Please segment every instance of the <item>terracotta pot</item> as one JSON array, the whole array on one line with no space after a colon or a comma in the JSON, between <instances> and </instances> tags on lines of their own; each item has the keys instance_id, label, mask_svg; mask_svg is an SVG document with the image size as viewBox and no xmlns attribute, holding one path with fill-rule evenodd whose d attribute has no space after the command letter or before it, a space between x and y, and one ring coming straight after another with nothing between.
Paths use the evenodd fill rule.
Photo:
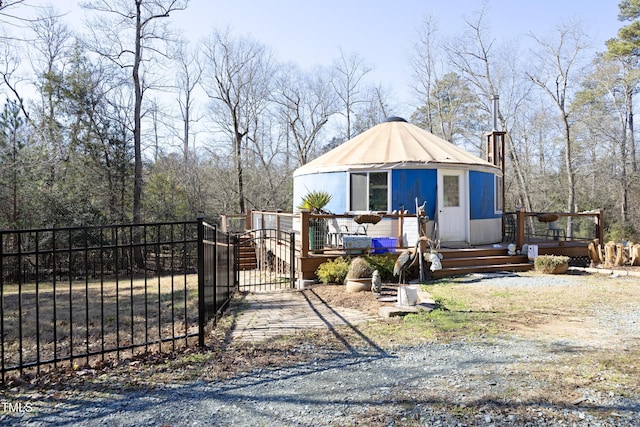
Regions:
<instances>
[{"instance_id":1,"label":"terracotta pot","mask_svg":"<svg viewBox=\"0 0 640 427\"><path fill-rule=\"evenodd\" d=\"M565 263L558 266L551 270L550 274L563 274L567 272L568 268L568 263Z\"/></svg>"},{"instance_id":2,"label":"terracotta pot","mask_svg":"<svg viewBox=\"0 0 640 427\"><path fill-rule=\"evenodd\" d=\"M564 263L554 268L547 268L541 269L541 272L547 274L563 274L567 272L568 268L568 263Z\"/></svg>"}]
</instances>

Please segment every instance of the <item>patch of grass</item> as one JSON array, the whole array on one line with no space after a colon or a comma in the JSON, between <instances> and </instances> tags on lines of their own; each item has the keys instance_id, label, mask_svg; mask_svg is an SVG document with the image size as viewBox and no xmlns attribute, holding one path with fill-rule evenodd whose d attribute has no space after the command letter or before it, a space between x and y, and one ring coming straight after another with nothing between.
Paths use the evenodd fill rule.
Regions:
<instances>
[{"instance_id":1,"label":"patch of grass","mask_svg":"<svg viewBox=\"0 0 640 427\"><path fill-rule=\"evenodd\" d=\"M14 287L3 289L3 305L1 309L4 322L4 344L8 349L21 344L21 351L5 352L5 363L8 367L19 362L21 356L24 363L52 358L55 352L58 357L90 353L103 348L112 348L117 345L142 344L158 337L167 338L173 335L173 329L177 336L185 334L195 322L190 318L184 319L184 311L187 307L187 315L197 319L197 274L175 277L121 278L117 280L93 280L87 283L82 280L71 283L57 283L23 284L20 288ZM157 345L141 346L127 353L132 355L158 347ZM101 363L101 357L94 357L88 362L92 364ZM162 348L169 348L173 344L165 343ZM54 337L54 324L57 333Z\"/></svg>"}]
</instances>

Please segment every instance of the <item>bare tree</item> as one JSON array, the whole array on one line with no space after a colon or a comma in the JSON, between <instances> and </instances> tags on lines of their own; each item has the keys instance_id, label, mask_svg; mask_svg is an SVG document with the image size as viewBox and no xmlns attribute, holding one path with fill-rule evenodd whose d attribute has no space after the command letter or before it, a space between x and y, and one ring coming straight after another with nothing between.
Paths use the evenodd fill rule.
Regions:
<instances>
[{"instance_id":1,"label":"bare tree","mask_svg":"<svg viewBox=\"0 0 640 427\"><path fill-rule=\"evenodd\" d=\"M561 124L564 142L564 163L567 180L567 212L575 212L576 194L576 175L573 152L574 140L573 141L570 101L574 91L574 74L579 73L581 55L589 45L586 35L576 24L566 24L558 28L557 33L558 39L554 41L548 41L531 34L532 38L537 42L538 50L534 54L535 61L531 71L527 72L527 76L551 99L557 110ZM573 236L573 224L570 217L568 217L567 226L567 236Z\"/></svg>"},{"instance_id":2,"label":"bare tree","mask_svg":"<svg viewBox=\"0 0 640 427\"><path fill-rule=\"evenodd\" d=\"M20 49L14 44L7 40L3 43L0 46L2 50L3 63L0 63L0 76L2 80L0 83L0 89L4 85L17 101L22 112L26 118L29 118L29 114L25 107L24 100L19 88L20 84L26 80L24 77L19 76L18 69L19 71L21 61L20 57L16 52Z\"/></svg>"},{"instance_id":3,"label":"bare tree","mask_svg":"<svg viewBox=\"0 0 640 427\"><path fill-rule=\"evenodd\" d=\"M67 149L69 140L63 136L58 115L60 100L62 94L59 89L64 76L64 72L72 52L73 33L61 20L56 10L52 8L44 8L39 19L33 22L32 29L35 35L35 39L30 45L31 62L36 76L40 97L40 104L37 110L37 122L36 131L41 141L49 151L50 163L48 185L52 185L56 179L56 163L68 158Z\"/></svg>"},{"instance_id":4,"label":"bare tree","mask_svg":"<svg viewBox=\"0 0 640 427\"><path fill-rule=\"evenodd\" d=\"M511 132L512 126L522 112L522 108L530 89L523 85L516 76L520 74L517 64L509 63L506 58L497 56L495 41L487 35L488 31L485 27L484 19L485 11L481 10L475 14L473 19L466 19L467 31L462 38L445 46L450 63L454 68L469 84L476 95L476 110L483 111L488 120L491 109L490 101L493 95L500 95L501 102L498 114L499 120L502 130L506 132L506 154L514 170L518 186L519 204L523 206L528 210L532 210L529 187L527 183L525 169L518 156L518 148Z\"/></svg>"},{"instance_id":5,"label":"bare tree","mask_svg":"<svg viewBox=\"0 0 640 427\"><path fill-rule=\"evenodd\" d=\"M417 33L417 39L413 44L410 59L410 63L412 67L412 86L419 98L419 103L428 106L432 105L431 98L435 82L438 78L436 63L438 59L438 52L436 46L436 39L438 30L436 21L433 16L425 16ZM423 116L423 122L425 127L429 132L433 133L435 129L434 125L433 112L430 108L427 108Z\"/></svg>"},{"instance_id":6,"label":"bare tree","mask_svg":"<svg viewBox=\"0 0 640 427\"><path fill-rule=\"evenodd\" d=\"M318 137L331 116L336 112L336 94L332 89L329 71L319 67L312 70L306 74L294 65L288 65L281 68L281 72L276 82L275 102L280 106L280 113L286 124L295 145L298 166L306 164L315 151Z\"/></svg>"},{"instance_id":7,"label":"bare tree","mask_svg":"<svg viewBox=\"0 0 640 427\"><path fill-rule=\"evenodd\" d=\"M99 12L100 16L89 23L90 38L89 43L92 50L111 61L120 68L130 70L134 93L133 131L135 156L134 165L133 218L135 224L142 222L142 204L143 176L142 153L142 134L141 125L143 113L142 105L145 91L159 82L153 82L152 71L158 60L167 50L164 45L174 38L167 25L160 22L162 18L168 18L172 12L183 10L188 6L189 0L95 0L81 3L83 8Z\"/></svg>"},{"instance_id":8,"label":"bare tree","mask_svg":"<svg viewBox=\"0 0 640 427\"><path fill-rule=\"evenodd\" d=\"M17 8L25 3L25 0L0 0L0 27L4 28L10 26L14 26L20 24L24 24L25 22L29 22L29 19L16 12ZM8 34L0 34L0 40L12 38Z\"/></svg>"},{"instance_id":9,"label":"bare tree","mask_svg":"<svg viewBox=\"0 0 640 427\"><path fill-rule=\"evenodd\" d=\"M355 109L357 105L368 101L364 93L364 78L372 69L359 54L355 53L348 56L340 48L340 56L333 62L333 68L335 75L332 81L333 86L342 106L338 113L345 117L346 121L345 139L351 139L354 135L352 127L355 113Z\"/></svg>"},{"instance_id":10,"label":"bare tree","mask_svg":"<svg viewBox=\"0 0 640 427\"><path fill-rule=\"evenodd\" d=\"M612 165L611 170L599 172L616 178L620 185L608 191L619 196L618 201L620 212L620 219L624 225L629 221L629 196L631 185L631 180L635 159L633 155L635 148L631 134L633 111L633 104L632 99L637 85L638 73L629 69L627 60L611 55L601 55L595 63L594 71L585 79L584 89L578 93L577 100L573 103L578 107L582 107L582 121L590 130L600 133L600 140L610 141L609 162L600 161L600 164ZM594 120L594 116L600 116L599 120ZM595 161L592 167L597 167ZM610 125L615 122L615 126Z\"/></svg>"},{"instance_id":11,"label":"bare tree","mask_svg":"<svg viewBox=\"0 0 640 427\"><path fill-rule=\"evenodd\" d=\"M209 38L202 43L203 65L202 85L208 96L212 100L211 111L212 118L231 139L233 160L235 167L236 195L239 212L245 212L245 198L243 168L243 153L246 148L246 140L248 135L253 132L261 114L265 111L271 98L271 81L274 71L270 52L262 45L250 38L232 36L229 30L224 31L214 31Z\"/></svg>"},{"instance_id":12,"label":"bare tree","mask_svg":"<svg viewBox=\"0 0 640 427\"><path fill-rule=\"evenodd\" d=\"M197 55L195 51L189 49L189 46L185 43L180 43L175 53L175 58L178 68L176 78L176 88L178 92L177 102L180 109L180 115L183 125L181 138L182 142L185 167L188 163L190 146L191 123L200 119L194 112L194 94L200 82L202 74L201 68L197 66Z\"/></svg>"},{"instance_id":13,"label":"bare tree","mask_svg":"<svg viewBox=\"0 0 640 427\"><path fill-rule=\"evenodd\" d=\"M380 84L376 86L370 85L365 87L363 91L365 100L356 111L355 119L352 128L354 134L359 134L384 121L391 116L394 108L391 104L391 96L388 90Z\"/></svg>"}]
</instances>

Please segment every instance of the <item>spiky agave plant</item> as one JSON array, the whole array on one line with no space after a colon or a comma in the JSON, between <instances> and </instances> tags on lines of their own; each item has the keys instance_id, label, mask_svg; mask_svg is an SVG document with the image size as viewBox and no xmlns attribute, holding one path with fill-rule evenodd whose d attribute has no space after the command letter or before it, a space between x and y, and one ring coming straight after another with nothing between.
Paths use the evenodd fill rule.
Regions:
<instances>
[{"instance_id":1,"label":"spiky agave plant","mask_svg":"<svg viewBox=\"0 0 640 427\"><path fill-rule=\"evenodd\" d=\"M300 203L297 208L301 210L305 209L310 210L315 213L327 213L323 208L332 200L332 195L326 191L322 190L314 190L305 195Z\"/></svg>"}]
</instances>

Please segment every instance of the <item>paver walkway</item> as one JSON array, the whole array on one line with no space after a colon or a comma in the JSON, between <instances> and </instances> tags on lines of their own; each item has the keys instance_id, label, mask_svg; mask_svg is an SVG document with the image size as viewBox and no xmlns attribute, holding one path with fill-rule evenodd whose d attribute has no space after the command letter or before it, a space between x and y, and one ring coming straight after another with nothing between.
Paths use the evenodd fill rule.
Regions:
<instances>
[{"instance_id":1,"label":"paver walkway","mask_svg":"<svg viewBox=\"0 0 640 427\"><path fill-rule=\"evenodd\" d=\"M241 307L236 306L230 309L238 311L231 337L236 340L255 341L266 339L283 334L291 333L304 328L325 328L330 329L342 325L351 325L376 319L373 316L353 309L330 306L322 301L311 289L301 291L293 290L283 291L248 293L240 303Z\"/></svg>"}]
</instances>

